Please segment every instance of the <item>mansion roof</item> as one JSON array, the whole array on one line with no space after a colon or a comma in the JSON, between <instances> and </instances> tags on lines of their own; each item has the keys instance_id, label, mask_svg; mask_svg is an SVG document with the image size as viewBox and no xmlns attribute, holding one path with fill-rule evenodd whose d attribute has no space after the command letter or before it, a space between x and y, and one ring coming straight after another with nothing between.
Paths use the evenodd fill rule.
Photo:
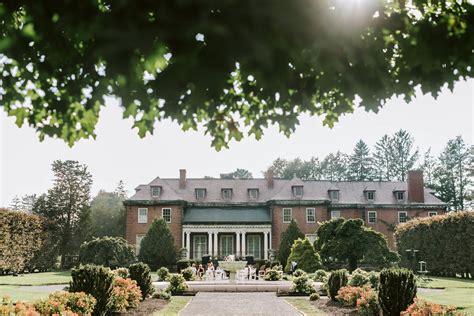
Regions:
<instances>
[{"instance_id":1,"label":"mansion roof","mask_svg":"<svg viewBox=\"0 0 474 316\"><path fill-rule=\"evenodd\" d=\"M180 178L166 179L157 177L148 184L137 186L135 194L126 201L127 205L140 202L159 203L182 201L196 205L217 204L260 204L272 202L297 202L302 204L311 202L326 203L336 205L352 205L356 204L363 205L405 205L444 206L445 204L433 195L431 189L423 188L424 203L409 201L406 193L404 199L398 199L396 192L405 192L409 190L406 182L378 181L329 181L290 179L273 179L272 186L268 185L268 179L203 179L187 178L184 187L180 183ZM196 189L205 189L204 197L198 197ZM224 189L231 189L231 197L224 197L223 193ZM256 197L249 194L249 189L258 189ZM337 199L331 199L331 191L338 191ZM159 188L158 195L152 196L152 188ZM295 195L294 187L302 187L302 191ZM368 200L368 191L373 192Z\"/></svg>"}]
</instances>

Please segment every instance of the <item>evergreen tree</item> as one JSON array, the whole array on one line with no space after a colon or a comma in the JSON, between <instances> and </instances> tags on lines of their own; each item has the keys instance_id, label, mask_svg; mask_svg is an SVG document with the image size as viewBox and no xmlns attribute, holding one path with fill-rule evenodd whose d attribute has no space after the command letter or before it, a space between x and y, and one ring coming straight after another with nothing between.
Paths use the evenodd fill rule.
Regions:
<instances>
[{"instance_id":1,"label":"evergreen tree","mask_svg":"<svg viewBox=\"0 0 474 316\"><path fill-rule=\"evenodd\" d=\"M391 154L392 156L390 143L391 141L389 135L384 135L375 145L375 151L373 157L373 161L375 169L376 177L379 181L384 181L384 180L388 181L392 180L392 168L391 161L392 163Z\"/></svg>"},{"instance_id":2,"label":"evergreen tree","mask_svg":"<svg viewBox=\"0 0 474 316\"><path fill-rule=\"evenodd\" d=\"M361 181L372 180L373 172L372 159L370 155L369 149L367 145L363 140L359 140L355 146L353 153L349 158L349 162L348 179L355 181Z\"/></svg>"},{"instance_id":3,"label":"evergreen tree","mask_svg":"<svg viewBox=\"0 0 474 316\"><path fill-rule=\"evenodd\" d=\"M118 184L117 183L117 187L114 192L114 193L123 199L123 200L127 198L128 194L127 190L125 189L125 185L123 181L124 180L120 180Z\"/></svg>"},{"instance_id":4,"label":"evergreen tree","mask_svg":"<svg viewBox=\"0 0 474 316\"><path fill-rule=\"evenodd\" d=\"M269 168L273 171L274 177L278 178L287 179L291 179L295 177L303 180L312 179L321 179L321 166L318 158L314 157L307 161L301 159L298 157L292 160L286 160L279 158L275 160ZM264 176L266 176L266 172L263 172Z\"/></svg>"},{"instance_id":5,"label":"evergreen tree","mask_svg":"<svg viewBox=\"0 0 474 316\"><path fill-rule=\"evenodd\" d=\"M431 152L431 148L430 148L424 153L423 158L423 160L420 166L420 169L423 170L424 179L424 183L426 187L433 188L434 186L434 173L436 166L436 159L432 156Z\"/></svg>"},{"instance_id":6,"label":"evergreen tree","mask_svg":"<svg viewBox=\"0 0 474 316\"><path fill-rule=\"evenodd\" d=\"M272 170L274 178L284 178L283 174L288 164L288 161L284 159L280 158L277 158L268 169L268 170ZM264 176L266 176L266 172L267 171L263 172Z\"/></svg>"},{"instance_id":7,"label":"evergreen tree","mask_svg":"<svg viewBox=\"0 0 474 316\"><path fill-rule=\"evenodd\" d=\"M124 198L124 194L119 194L117 189L114 193L101 190L93 199L91 203L91 214L92 230L91 235L94 237L105 237L103 236L121 237L125 237L125 228L126 212L123 204Z\"/></svg>"},{"instance_id":8,"label":"evergreen tree","mask_svg":"<svg viewBox=\"0 0 474 316\"><path fill-rule=\"evenodd\" d=\"M239 168L237 169L231 173L233 177L233 178L238 179L252 179L253 177L251 172L245 169L241 169Z\"/></svg>"},{"instance_id":9,"label":"evergreen tree","mask_svg":"<svg viewBox=\"0 0 474 316\"><path fill-rule=\"evenodd\" d=\"M348 160L348 156L338 150L335 154L331 153L325 157L321 164L322 176L323 179L333 181L342 181L347 180Z\"/></svg>"},{"instance_id":10,"label":"evergreen tree","mask_svg":"<svg viewBox=\"0 0 474 316\"><path fill-rule=\"evenodd\" d=\"M286 230L281 234L278 254L278 258L281 264L285 265L291 252L291 248L295 240L299 238L303 239L305 236L298 226L295 220L293 218Z\"/></svg>"},{"instance_id":11,"label":"evergreen tree","mask_svg":"<svg viewBox=\"0 0 474 316\"><path fill-rule=\"evenodd\" d=\"M140 244L139 260L145 263L154 271L161 267L169 267L176 263L176 249L174 243L174 239L165 221L161 218L155 218L152 223L150 228Z\"/></svg>"},{"instance_id":12,"label":"evergreen tree","mask_svg":"<svg viewBox=\"0 0 474 316\"><path fill-rule=\"evenodd\" d=\"M76 161L69 160L65 161L55 160L52 165L54 177L53 187L49 189L47 195L42 197L37 202L34 207L34 212L47 218L52 222L56 229L58 238L58 247L61 258L61 265L64 265L65 256L69 254L77 254L81 243L89 238L90 228L90 210L89 206L90 198L90 191L92 183L92 177L88 170L86 165L83 165Z\"/></svg>"},{"instance_id":13,"label":"evergreen tree","mask_svg":"<svg viewBox=\"0 0 474 316\"><path fill-rule=\"evenodd\" d=\"M295 240L291 248L291 251L286 263L285 271L289 272L291 269L291 262L295 261L298 265L297 267L302 270L308 273L314 273L318 269L322 268L321 260L319 254L316 253L314 247L308 239L304 238Z\"/></svg>"},{"instance_id":14,"label":"evergreen tree","mask_svg":"<svg viewBox=\"0 0 474 316\"><path fill-rule=\"evenodd\" d=\"M418 149L414 150L413 147L414 140L408 132L403 130L398 130L391 138L391 167L393 172L394 180L401 181L406 181L407 174L409 170L413 168L418 158Z\"/></svg>"},{"instance_id":15,"label":"evergreen tree","mask_svg":"<svg viewBox=\"0 0 474 316\"><path fill-rule=\"evenodd\" d=\"M472 170L472 149L467 146L461 136L459 136L454 139L450 140L444 150L440 155L438 161L438 165L435 170L434 175L435 188L440 198L445 202L449 203L451 210L465 210L465 202L469 195L469 189L472 184L472 177L469 176L470 170Z\"/></svg>"}]
</instances>

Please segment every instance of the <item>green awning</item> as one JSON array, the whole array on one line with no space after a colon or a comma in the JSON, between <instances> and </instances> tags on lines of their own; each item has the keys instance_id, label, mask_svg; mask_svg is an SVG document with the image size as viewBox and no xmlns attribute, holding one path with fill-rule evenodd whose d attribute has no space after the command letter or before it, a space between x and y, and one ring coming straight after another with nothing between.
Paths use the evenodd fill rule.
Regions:
<instances>
[{"instance_id":1,"label":"green awning","mask_svg":"<svg viewBox=\"0 0 474 316\"><path fill-rule=\"evenodd\" d=\"M200 223L212 224L233 223L250 223L254 224L259 223L271 223L270 209L261 208L188 208L190 209L185 209L184 214L183 224Z\"/></svg>"}]
</instances>

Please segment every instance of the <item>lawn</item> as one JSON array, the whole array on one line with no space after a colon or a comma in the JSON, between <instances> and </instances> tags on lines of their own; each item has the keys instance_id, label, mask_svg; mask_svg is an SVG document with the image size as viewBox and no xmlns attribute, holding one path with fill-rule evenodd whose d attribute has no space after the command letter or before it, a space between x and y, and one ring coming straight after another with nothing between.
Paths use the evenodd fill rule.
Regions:
<instances>
[{"instance_id":1,"label":"lawn","mask_svg":"<svg viewBox=\"0 0 474 316\"><path fill-rule=\"evenodd\" d=\"M28 302L37 300L47 298L49 293L43 290L36 289L32 288L27 290L23 287L16 286L12 285L2 285L0 288L0 299L6 296L10 297L13 302L20 301Z\"/></svg>"},{"instance_id":2,"label":"lawn","mask_svg":"<svg viewBox=\"0 0 474 316\"><path fill-rule=\"evenodd\" d=\"M430 281L426 282L420 284L420 287L435 288L445 288L445 291L434 291L426 293L419 293L418 296L433 302L444 305L454 305L466 312L470 315L474 315L474 281L470 280L454 278L446 278L432 277Z\"/></svg>"},{"instance_id":3,"label":"lawn","mask_svg":"<svg viewBox=\"0 0 474 316\"><path fill-rule=\"evenodd\" d=\"M165 316L178 315L181 310L186 306L191 299L191 297L181 296L173 296L170 301L165 307L165 308L159 311L154 313L153 316Z\"/></svg>"},{"instance_id":4,"label":"lawn","mask_svg":"<svg viewBox=\"0 0 474 316\"><path fill-rule=\"evenodd\" d=\"M287 302L295 308L306 315L311 316L320 316L327 315L321 311L317 310L314 305L312 305L308 298L287 298L286 301Z\"/></svg>"},{"instance_id":5,"label":"lawn","mask_svg":"<svg viewBox=\"0 0 474 316\"><path fill-rule=\"evenodd\" d=\"M10 276L12 275L4 276L0 276L0 285L44 285L67 284L71 279L70 270L64 270L66 271L61 271L38 273L34 273L26 274L19 276Z\"/></svg>"}]
</instances>

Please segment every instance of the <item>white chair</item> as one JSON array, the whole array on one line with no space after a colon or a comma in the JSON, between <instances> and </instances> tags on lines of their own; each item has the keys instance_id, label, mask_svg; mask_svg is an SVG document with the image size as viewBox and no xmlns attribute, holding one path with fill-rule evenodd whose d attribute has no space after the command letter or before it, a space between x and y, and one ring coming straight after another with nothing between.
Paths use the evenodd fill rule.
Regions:
<instances>
[{"instance_id":1,"label":"white chair","mask_svg":"<svg viewBox=\"0 0 474 316\"><path fill-rule=\"evenodd\" d=\"M206 273L206 281L210 281L215 279L214 275L214 271L212 270L207 270Z\"/></svg>"},{"instance_id":2,"label":"white chair","mask_svg":"<svg viewBox=\"0 0 474 316\"><path fill-rule=\"evenodd\" d=\"M240 281L246 280L246 279L248 275L248 273L246 269L241 269L243 270L238 270L236 275L236 279Z\"/></svg>"},{"instance_id":3,"label":"white chair","mask_svg":"<svg viewBox=\"0 0 474 316\"><path fill-rule=\"evenodd\" d=\"M256 269L250 269L249 274L248 276L249 280L256 280L257 278Z\"/></svg>"}]
</instances>

